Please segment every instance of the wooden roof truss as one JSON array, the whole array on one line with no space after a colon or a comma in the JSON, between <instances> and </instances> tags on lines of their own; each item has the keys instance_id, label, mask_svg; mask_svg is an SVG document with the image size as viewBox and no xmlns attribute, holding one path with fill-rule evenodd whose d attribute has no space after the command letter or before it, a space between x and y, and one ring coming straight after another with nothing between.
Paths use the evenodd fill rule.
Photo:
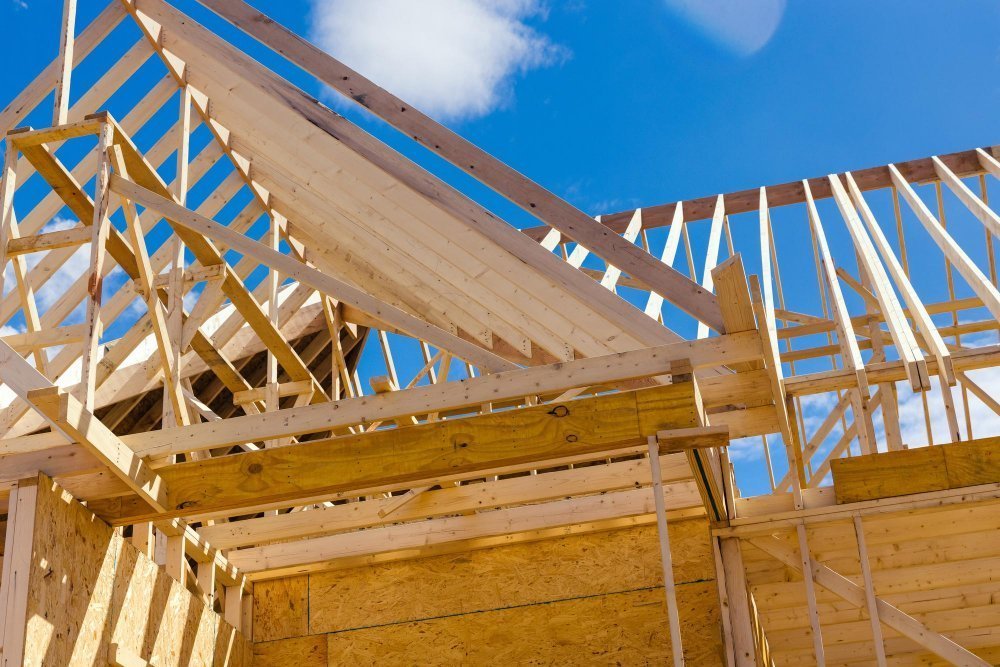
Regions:
<instances>
[{"instance_id":1,"label":"wooden roof truss","mask_svg":"<svg viewBox=\"0 0 1000 667\"><path fill-rule=\"evenodd\" d=\"M968 374L1000 363L1000 346L977 340L1000 325L994 240L1000 221L987 196L1000 171L999 152L985 148L591 218L239 1L199 0L229 22L527 211L540 225L519 230L378 141L162 0L115 0L78 35L68 1L60 56L0 113L6 148L0 196L0 258L8 271L0 316L12 332L0 337L0 379L11 393L0 413L0 479L7 489L23 476L44 472L151 550L156 530L169 541L167 568L225 608L239 603L244 575L259 578L627 525L706 512L716 528L778 508L804 511L824 504L831 461L854 453L901 450L900 392L919 393L932 443L932 415L944 413L948 442L975 438L968 401L980 401L1000 415L996 398ZM743 499L728 443L759 438L771 494ZM74 68L112 34L130 34L135 41L86 88L73 80ZM930 301L912 263L914 243L944 256L947 293ZM981 225L986 260L973 256L947 223L949 211L964 225ZM781 267L818 280L813 304L783 290ZM117 118L109 110L124 87L146 91ZM31 129L27 120L46 110L53 92L52 127ZM761 550L788 562L787 547L759 538ZM69 273L58 294L41 296L54 276ZM817 420L810 400L827 395L829 407ZM965 415L957 411L952 387L962 392Z\"/></svg>"}]
</instances>

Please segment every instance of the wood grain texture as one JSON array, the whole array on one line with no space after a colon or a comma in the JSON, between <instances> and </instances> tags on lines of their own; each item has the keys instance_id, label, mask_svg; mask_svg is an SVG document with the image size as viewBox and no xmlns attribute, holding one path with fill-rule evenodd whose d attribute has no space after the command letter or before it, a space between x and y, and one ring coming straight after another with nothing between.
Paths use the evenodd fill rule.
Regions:
<instances>
[{"instance_id":1,"label":"wood grain texture","mask_svg":"<svg viewBox=\"0 0 1000 667\"><path fill-rule=\"evenodd\" d=\"M406 488L453 475L482 472L506 466L645 445L645 437L665 428L696 426L692 383L686 382L630 392L624 392L479 416L380 431L169 466L159 470L168 491L169 516L192 516L207 512L229 510L356 490ZM128 523L148 517L149 511L116 499L111 503L98 501L92 505L101 516L115 523Z\"/></svg>"},{"instance_id":2,"label":"wood grain texture","mask_svg":"<svg viewBox=\"0 0 1000 667\"><path fill-rule=\"evenodd\" d=\"M995 663L1000 644L998 628L1000 585L996 576L1000 554L1000 502L992 500L951 506L913 509L864 516L864 532L876 595L938 632L942 633L989 661ZM744 542L744 559L749 583L776 665L814 665L801 577L773 558ZM818 609L826 644L827 664L875 664L870 624L865 610L847 603L821 586L817 588ZM859 556L852 520L815 523L806 528L812 558L856 582L862 582ZM889 664L914 665L946 664L899 633L882 625ZM797 544L794 532L777 533L786 548Z\"/></svg>"},{"instance_id":3,"label":"wood grain texture","mask_svg":"<svg viewBox=\"0 0 1000 667\"><path fill-rule=\"evenodd\" d=\"M992 483L1000 481L1000 438L994 437L965 442L834 460L831 463L837 502L845 503Z\"/></svg>"}]
</instances>

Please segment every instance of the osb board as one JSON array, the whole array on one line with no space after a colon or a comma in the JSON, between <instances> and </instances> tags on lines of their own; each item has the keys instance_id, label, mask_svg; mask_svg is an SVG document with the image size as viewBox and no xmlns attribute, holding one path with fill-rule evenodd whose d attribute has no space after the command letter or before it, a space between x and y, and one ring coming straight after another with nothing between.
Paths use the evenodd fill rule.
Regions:
<instances>
[{"instance_id":1,"label":"osb board","mask_svg":"<svg viewBox=\"0 0 1000 667\"><path fill-rule=\"evenodd\" d=\"M249 643L193 596L92 513L42 476L40 480L28 591L27 623L24 665L106 665L109 643L116 642L159 667L171 665L208 665L213 663L240 667L251 665ZM230 646L227 654L220 654L216 663L216 647L219 633L226 636L222 643Z\"/></svg>"},{"instance_id":2,"label":"osb board","mask_svg":"<svg viewBox=\"0 0 1000 667\"><path fill-rule=\"evenodd\" d=\"M262 581L255 584L253 597L254 607L253 638L254 642L265 642L305 635L309 633L308 575L282 579ZM351 599L351 604L362 602L360 598L356 600Z\"/></svg>"},{"instance_id":3,"label":"osb board","mask_svg":"<svg viewBox=\"0 0 1000 667\"><path fill-rule=\"evenodd\" d=\"M115 583L117 564L124 550L123 540L108 526L43 478L39 480L28 588L24 660L24 665L60 665L79 664L106 653L108 640L106 634L111 612L110 606Z\"/></svg>"},{"instance_id":4,"label":"osb board","mask_svg":"<svg viewBox=\"0 0 1000 667\"><path fill-rule=\"evenodd\" d=\"M291 664L297 667L327 667L328 663L327 652L327 635L313 635L253 644L254 662L254 667L286 667ZM335 662L331 664L342 664Z\"/></svg>"},{"instance_id":5,"label":"osb board","mask_svg":"<svg viewBox=\"0 0 1000 667\"><path fill-rule=\"evenodd\" d=\"M254 664L253 647L251 642L220 618L218 631L215 638L215 645L213 657L213 667L248 667Z\"/></svg>"},{"instance_id":6,"label":"osb board","mask_svg":"<svg viewBox=\"0 0 1000 667\"><path fill-rule=\"evenodd\" d=\"M550 540L318 574L309 576L309 630L312 634L496 609L663 585L656 526L647 526ZM679 583L715 579L707 522L703 520L673 522L670 526L675 581ZM300 578L283 580L286 586L276 593L258 583L254 595L259 608L255 623L255 641L291 636L285 618L289 612L283 608L287 590L297 591ZM267 635L257 636L258 622L268 627ZM278 623L281 633L269 629ZM272 596L277 604L268 604Z\"/></svg>"},{"instance_id":7,"label":"osb board","mask_svg":"<svg viewBox=\"0 0 1000 667\"><path fill-rule=\"evenodd\" d=\"M134 549L128 549L119 571L131 573L116 580L114 607L118 610L112 640L135 655L143 657L155 665L167 665L208 664L212 663L219 616L208 609L153 562L141 555Z\"/></svg>"},{"instance_id":8,"label":"osb board","mask_svg":"<svg viewBox=\"0 0 1000 667\"><path fill-rule=\"evenodd\" d=\"M670 643L662 588L656 588L441 618L417 622L328 634L328 664L375 665L620 665L665 664L670 660ZM692 665L722 665L719 611L715 582L706 581L680 585L677 590L681 614L686 620L682 634L686 662Z\"/></svg>"}]
</instances>

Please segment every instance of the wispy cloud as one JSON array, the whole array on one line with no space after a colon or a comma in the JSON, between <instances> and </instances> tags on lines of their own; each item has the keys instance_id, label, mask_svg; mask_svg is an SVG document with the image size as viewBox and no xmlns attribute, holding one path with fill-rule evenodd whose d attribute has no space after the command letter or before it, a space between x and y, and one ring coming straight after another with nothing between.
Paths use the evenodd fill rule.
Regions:
<instances>
[{"instance_id":1,"label":"wispy cloud","mask_svg":"<svg viewBox=\"0 0 1000 667\"><path fill-rule=\"evenodd\" d=\"M314 0L311 21L311 39L319 46L389 91L423 111L442 120L459 120L483 116L510 103L515 75L559 61L567 52L527 24L528 19L542 15L544 8L539 0L424 0L418 3L407 0Z\"/></svg>"},{"instance_id":2,"label":"wispy cloud","mask_svg":"<svg viewBox=\"0 0 1000 667\"><path fill-rule=\"evenodd\" d=\"M778 28L786 7L786 0L668 0L664 0L667 6L686 20L702 34L720 46L738 55L749 56L763 48L770 40Z\"/></svg>"}]
</instances>

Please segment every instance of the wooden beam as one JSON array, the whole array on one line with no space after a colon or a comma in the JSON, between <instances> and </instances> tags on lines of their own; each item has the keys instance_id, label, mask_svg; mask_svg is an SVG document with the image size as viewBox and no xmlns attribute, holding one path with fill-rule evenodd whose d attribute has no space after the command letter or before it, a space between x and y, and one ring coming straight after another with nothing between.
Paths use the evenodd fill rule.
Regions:
<instances>
[{"instance_id":1,"label":"wooden beam","mask_svg":"<svg viewBox=\"0 0 1000 667\"><path fill-rule=\"evenodd\" d=\"M73 228L11 239L7 245L7 253L9 257L36 252L43 252L56 249L79 246L91 242L91 230L86 226L81 225Z\"/></svg>"},{"instance_id":2,"label":"wooden beam","mask_svg":"<svg viewBox=\"0 0 1000 667\"><path fill-rule=\"evenodd\" d=\"M987 169L980 153L990 158L1000 154L998 147L982 147L939 156L958 176L965 177L980 174ZM802 180L767 186L771 207L781 207L805 202L805 194ZM892 183L888 170L884 165L868 168L851 170L856 176L858 185L862 192L891 188ZM931 158L921 158L896 163L897 167L911 183L927 183L938 179ZM726 210L732 215L758 210L759 187L724 194ZM712 195L685 200L683 221L690 222L710 219L718 196ZM666 203L644 207L644 227L648 229L670 225L675 214L677 203ZM615 233L622 233L634 211L629 210L615 213L602 212L602 223ZM815 200L832 197L828 177L824 175L807 180ZM540 239L549 228L537 227L523 230L530 238Z\"/></svg>"},{"instance_id":3,"label":"wooden beam","mask_svg":"<svg viewBox=\"0 0 1000 667\"><path fill-rule=\"evenodd\" d=\"M857 380L857 386L851 389L852 399L852 409L859 424L858 435L861 448L864 453L874 453L877 448L868 405L869 395L869 387L864 364L850 317L837 277L835 265L831 255L824 230L807 182L803 181L809 221L813 231L818 249L820 266L830 300L836 325L838 344L845 367L854 373Z\"/></svg>"},{"instance_id":4,"label":"wooden beam","mask_svg":"<svg viewBox=\"0 0 1000 667\"><path fill-rule=\"evenodd\" d=\"M443 421L245 453L164 467L159 470L167 489L167 509L151 516L196 516L223 510L238 513L241 508L284 501L293 506L296 500L351 491L407 489L436 483L439 479L457 475L476 475L515 464L548 461L574 455L641 449L647 437L665 429L697 424L692 382L685 382L632 392L625 392L461 419ZM97 500L91 508L115 523L139 521L150 516L149 511L116 501L102 508Z\"/></svg>"},{"instance_id":5,"label":"wooden beam","mask_svg":"<svg viewBox=\"0 0 1000 667\"><path fill-rule=\"evenodd\" d=\"M404 522L450 515L461 515L508 506L547 502L575 495L585 495L650 486L650 467L644 458L610 463L460 485L426 491L392 513L392 522ZM384 509L391 508L397 498L370 498L361 502L332 505L304 512L295 512L220 523L199 528L199 533L209 542L221 549L230 549L371 528L385 523ZM690 485L691 471L683 455L661 455L661 477L667 485Z\"/></svg>"},{"instance_id":6,"label":"wooden beam","mask_svg":"<svg viewBox=\"0 0 1000 667\"><path fill-rule=\"evenodd\" d=\"M877 256L871 240L863 228L856 208L849 198L839 176L831 174L829 178L835 202L840 211L852 240L859 263L870 281L879 308L884 316L898 354L905 365L912 390L931 389L922 352L903 314L902 309L883 266Z\"/></svg>"},{"instance_id":7,"label":"wooden beam","mask_svg":"<svg viewBox=\"0 0 1000 667\"><path fill-rule=\"evenodd\" d=\"M652 481L652 488L656 513L662 570L670 631L671 649L674 667L683 667L684 661L681 632L672 562L672 558L668 528L666 505L663 495L663 485L660 464L659 440L657 436L649 436L648 441L648 452Z\"/></svg>"},{"instance_id":8,"label":"wooden beam","mask_svg":"<svg viewBox=\"0 0 1000 667\"><path fill-rule=\"evenodd\" d=\"M87 282L88 290L86 301L85 332L79 397L87 410L94 410L98 363L101 359L100 337L103 333L103 322L101 318L101 309L103 298L104 265L111 226L109 215L110 193L108 186L111 173L110 150L113 139L113 127L107 123L101 123L99 131L99 143L95 150L98 164L92 215L89 275Z\"/></svg>"},{"instance_id":9,"label":"wooden beam","mask_svg":"<svg viewBox=\"0 0 1000 667\"><path fill-rule=\"evenodd\" d=\"M662 430L657 433L658 446L663 452L670 453L682 452L691 449L698 449L729 446L730 430L727 425L711 425L686 428L681 428Z\"/></svg>"},{"instance_id":10,"label":"wooden beam","mask_svg":"<svg viewBox=\"0 0 1000 667\"><path fill-rule=\"evenodd\" d=\"M10 494L0 586L0 642L4 667L22 664L25 652L25 634L27 622L28 586L31 573L39 478L38 474L17 481Z\"/></svg>"},{"instance_id":11,"label":"wooden beam","mask_svg":"<svg viewBox=\"0 0 1000 667\"><path fill-rule=\"evenodd\" d=\"M146 207L156 210L173 223L223 243L228 247L255 258L262 263L341 301L347 302L380 318L418 338L426 340L451 351L458 356L484 368L495 371L513 368L514 364L392 306L378 301L355 287L318 271L291 257L269 248L232 230L127 180L113 176L110 184L114 191Z\"/></svg>"},{"instance_id":12,"label":"wooden beam","mask_svg":"<svg viewBox=\"0 0 1000 667\"><path fill-rule=\"evenodd\" d=\"M944 373L945 380L949 385L954 383L954 372L949 352L926 308L913 287L904 269L901 265L863 195L853 175L849 172L844 175L852 199L860 211L863 220L887 268L909 309L903 314L912 317L916 326L929 350L937 360L939 369Z\"/></svg>"},{"instance_id":13,"label":"wooden beam","mask_svg":"<svg viewBox=\"0 0 1000 667\"><path fill-rule=\"evenodd\" d=\"M64 0L60 36L59 59L60 65L55 85L53 120L52 124L56 126L65 124L67 120L69 107L71 76L73 65L73 55L75 34L76 12L76 0Z\"/></svg>"},{"instance_id":14,"label":"wooden beam","mask_svg":"<svg viewBox=\"0 0 1000 667\"><path fill-rule=\"evenodd\" d=\"M622 244L617 237L608 235L601 224L476 146L388 92L284 27L243 2L231 0L200 0L204 5L344 95L362 106L422 145L441 156L561 233L601 256L607 263L624 271L696 318L720 332L725 331L714 295L633 244Z\"/></svg>"},{"instance_id":15,"label":"wooden beam","mask_svg":"<svg viewBox=\"0 0 1000 667\"><path fill-rule=\"evenodd\" d=\"M918 220L941 250L966 281L969 286L982 300L984 305L996 320L1000 320L1000 293L945 229L914 190L895 165L888 166L893 183L911 208Z\"/></svg>"},{"instance_id":16,"label":"wooden beam","mask_svg":"<svg viewBox=\"0 0 1000 667\"><path fill-rule=\"evenodd\" d=\"M1000 436L951 444L947 447L927 447L831 461L836 499L840 503L856 502L886 497L908 495L922 492L971 486L985 483L1000 482L1000 464L996 456L1000 448Z\"/></svg>"},{"instance_id":17,"label":"wooden beam","mask_svg":"<svg viewBox=\"0 0 1000 667\"><path fill-rule=\"evenodd\" d=\"M70 442L78 442L105 465L146 503L158 511L166 511L167 491L162 481L139 456L108 429L76 398L54 386L4 342L0 340L0 379L23 400L40 412L55 430L65 435Z\"/></svg>"},{"instance_id":18,"label":"wooden beam","mask_svg":"<svg viewBox=\"0 0 1000 667\"><path fill-rule=\"evenodd\" d=\"M976 218L982 222L988 233L1000 239L1000 216L987 205L984 201L974 194L950 168L938 157L934 155L931 159L938 177L956 196ZM984 153L980 156L988 170L994 166L990 161L996 163L996 159Z\"/></svg>"},{"instance_id":19,"label":"wooden beam","mask_svg":"<svg viewBox=\"0 0 1000 667\"><path fill-rule=\"evenodd\" d=\"M752 331L687 342L552 365L504 372L437 385L417 386L403 391L341 400L334 406L322 405L285 409L274 415L250 415L228 419L223 423L198 424L164 433L152 432L125 436L130 445L144 456L157 457L177 451L189 451L176 447L211 448L234 445L243 442L305 434L361 423L432 412L537 394L549 394L580 386L605 386L635 378L669 374L674 362L688 358L696 368L760 359L760 340Z\"/></svg>"},{"instance_id":20,"label":"wooden beam","mask_svg":"<svg viewBox=\"0 0 1000 667\"><path fill-rule=\"evenodd\" d=\"M374 528L359 532L341 534L261 547L231 551L229 557L253 581L327 569L337 566L337 561L350 561L405 549L414 554L453 542L462 542L464 549L476 548L475 542L511 533L514 527L517 532L540 531L613 519L640 517L651 524L655 519L654 500L648 489L634 489L617 492L499 510L481 514L445 518ZM667 501L669 506L692 507L701 503L694 486L687 488L683 495L671 496Z\"/></svg>"},{"instance_id":21,"label":"wooden beam","mask_svg":"<svg viewBox=\"0 0 1000 667\"><path fill-rule=\"evenodd\" d=\"M853 521L858 548L860 563L864 585L866 605L872 629L873 640L878 667L887 667L886 655L877 604L863 524L860 514L855 514Z\"/></svg>"}]
</instances>

